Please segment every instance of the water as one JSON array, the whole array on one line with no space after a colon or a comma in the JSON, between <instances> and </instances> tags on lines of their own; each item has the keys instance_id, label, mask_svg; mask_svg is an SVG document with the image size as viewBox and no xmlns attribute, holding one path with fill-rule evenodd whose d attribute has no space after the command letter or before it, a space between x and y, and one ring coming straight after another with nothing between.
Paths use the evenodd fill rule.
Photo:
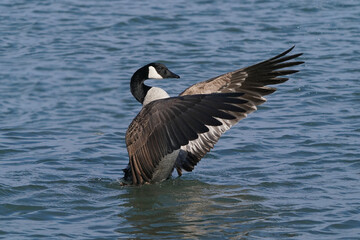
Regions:
<instances>
[{"instance_id":1,"label":"water","mask_svg":"<svg viewBox=\"0 0 360 240\"><path fill-rule=\"evenodd\" d=\"M356 1L214 1L159 1L150 3L131 1L99 1L91 0L55 1L1 0L0 8L0 239L116 239L120 238L169 239L223 238L240 239L360 239L360 112L360 89L359 85L360 61L360 3ZM305 52L301 59L307 63L296 68L302 71L293 76L254 113L224 135L211 153L204 158L193 172L156 185L137 187L121 187L119 183L123 169L128 162L124 134L129 124L141 107L129 93L129 79L136 69L152 61L162 61L174 72L181 76L181 80L155 81L150 82L164 88L174 96L191 84L274 56L295 44L295 52Z\"/></svg>"}]
</instances>

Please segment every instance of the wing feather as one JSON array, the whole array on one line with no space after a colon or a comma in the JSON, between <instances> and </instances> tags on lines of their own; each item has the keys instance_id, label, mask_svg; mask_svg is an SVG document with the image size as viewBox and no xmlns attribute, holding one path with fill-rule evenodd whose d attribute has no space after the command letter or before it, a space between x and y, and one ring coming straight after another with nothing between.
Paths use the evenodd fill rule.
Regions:
<instances>
[{"instance_id":1,"label":"wing feather","mask_svg":"<svg viewBox=\"0 0 360 240\"><path fill-rule=\"evenodd\" d=\"M248 102L241 104L242 111L231 112L232 109L224 109L224 112L234 116L234 119L227 119L223 118L217 119L221 124L207 126L209 131L200 133L197 139L191 140L188 144L181 147L182 152L181 157L177 160L176 165L177 171L181 176L181 169L188 171L192 171L194 167L206 153L210 151L214 146L222 134L250 113L256 110L258 105L266 102L265 96L275 92L276 88L266 86L268 85L279 84L287 81L288 78L280 76L289 75L298 72L297 70L281 70L281 69L298 65L305 62L299 61L286 62L302 55L302 53L286 56L294 47L291 48L276 56L260 63L215 77L203 82L198 83L191 86L179 95L185 96L197 93L207 94L218 93L227 93L232 92L243 93L242 99Z\"/></svg>"},{"instance_id":2,"label":"wing feather","mask_svg":"<svg viewBox=\"0 0 360 240\"><path fill-rule=\"evenodd\" d=\"M229 94L192 95L158 100L145 105L129 126L126 136L126 142L129 155L132 180L133 184L142 184L147 182L151 182L153 175L161 160L166 155L187 145L192 141L198 140L198 135L209 132L210 127L219 126L229 119L234 119L236 114L244 112L243 108L238 106L248 103L242 97L243 93L227 93ZM218 136L216 133L215 136L207 136L214 141ZM205 143L205 147L211 147L211 144ZM202 146L197 146L197 150Z\"/></svg>"}]
</instances>

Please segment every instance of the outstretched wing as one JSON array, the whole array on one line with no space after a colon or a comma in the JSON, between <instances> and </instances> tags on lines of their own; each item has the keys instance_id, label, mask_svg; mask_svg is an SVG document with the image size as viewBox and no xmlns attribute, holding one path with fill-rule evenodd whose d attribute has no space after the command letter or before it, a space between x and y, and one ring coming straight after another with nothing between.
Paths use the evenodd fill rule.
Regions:
<instances>
[{"instance_id":1,"label":"outstretched wing","mask_svg":"<svg viewBox=\"0 0 360 240\"><path fill-rule=\"evenodd\" d=\"M142 184L146 182L151 182L153 175L161 160L164 156L189 144L189 142L198 139L199 134L203 134L208 132L212 132L226 122L231 125L236 123L238 116L245 115L246 110L242 107L248 102L242 98L243 93L226 93L224 94L206 94L182 96L154 101L144 106L137 116L130 125L126 134L126 142L129 155L129 160L133 184Z\"/></svg>"},{"instance_id":2,"label":"outstretched wing","mask_svg":"<svg viewBox=\"0 0 360 240\"><path fill-rule=\"evenodd\" d=\"M177 171L181 176L181 169L188 171L192 171L194 167L206 153L210 151L223 133L248 114L256 110L257 106L267 101L263 96L276 92L276 88L266 86L268 85L284 83L288 78L280 76L292 74L298 72L297 70L279 70L284 68L302 64L302 61L289 61L302 55L302 53L286 56L294 47L286 51L272 58L254 65L224 74L214 78L193 85L180 94L180 96L192 95L196 93L204 94L238 92L245 94L241 97L249 102L240 106L246 111L239 114L235 112L236 121L222 120L222 124L215 127L210 131L200 134L198 138L191 141L186 145L182 147L182 158L178 158L176 165Z\"/></svg>"}]
</instances>

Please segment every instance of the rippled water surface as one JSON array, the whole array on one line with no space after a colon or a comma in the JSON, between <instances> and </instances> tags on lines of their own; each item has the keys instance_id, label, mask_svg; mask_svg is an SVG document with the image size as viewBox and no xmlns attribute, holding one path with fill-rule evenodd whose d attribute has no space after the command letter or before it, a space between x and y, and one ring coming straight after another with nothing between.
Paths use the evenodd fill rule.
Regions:
<instances>
[{"instance_id":1,"label":"rippled water surface","mask_svg":"<svg viewBox=\"0 0 360 240\"><path fill-rule=\"evenodd\" d=\"M105 1L85 0L61 1L1 0L0 8L0 239L104 239L135 238L160 239L195 238L268 239L360 239L360 234L360 23L360 1L335 1L234 1ZM300 72L291 76L291 80L279 86L279 91L268 97L268 102L224 135L211 153L204 158L194 171L160 184L137 187L122 187L119 182L128 160L124 137L127 127L141 107L129 93L129 79L135 70L149 62L161 61L182 78L178 80L149 81L175 95L191 84L274 56L295 44L295 52L304 52L300 59L307 64L296 67Z\"/></svg>"}]
</instances>

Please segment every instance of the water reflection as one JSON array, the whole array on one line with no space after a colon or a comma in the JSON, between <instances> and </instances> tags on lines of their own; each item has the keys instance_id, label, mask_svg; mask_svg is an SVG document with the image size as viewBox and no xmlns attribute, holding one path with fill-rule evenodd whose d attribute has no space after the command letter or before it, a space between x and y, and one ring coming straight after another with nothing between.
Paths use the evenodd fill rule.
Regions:
<instances>
[{"instance_id":1,"label":"water reflection","mask_svg":"<svg viewBox=\"0 0 360 240\"><path fill-rule=\"evenodd\" d=\"M117 230L118 232L131 234L137 237L181 237L190 238L196 236L209 236L218 237L229 234L238 236L247 235L249 231L260 227L257 223L264 221L272 213L261 204L264 198L252 195L250 189L243 189L238 186L211 185L195 180L174 179L160 184L141 186L143 187L129 187L125 188L123 193L119 196L124 202L120 207L122 212L117 216L126 219L127 226L120 226Z\"/></svg>"}]
</instances>

